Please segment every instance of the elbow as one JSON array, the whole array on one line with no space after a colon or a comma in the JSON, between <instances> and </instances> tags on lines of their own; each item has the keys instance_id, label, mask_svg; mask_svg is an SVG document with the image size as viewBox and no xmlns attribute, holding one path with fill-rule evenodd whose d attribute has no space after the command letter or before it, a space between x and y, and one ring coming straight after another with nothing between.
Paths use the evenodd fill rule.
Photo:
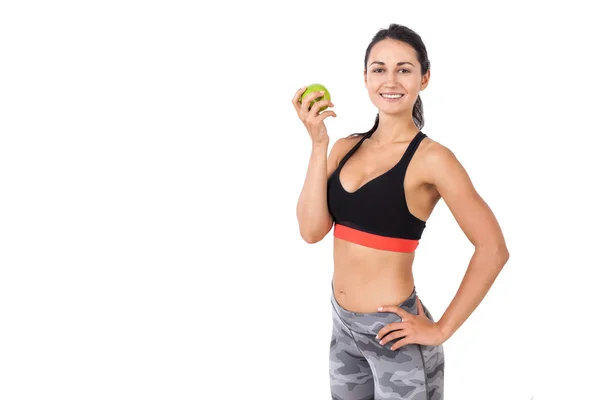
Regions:
<instances>
[{"instance_id":1,"label":"elbow","mask_svg":"<svg viewBox=\"0 0 600 400\"><path fill-rule=\"evenodd\" d=\"M505 261L507 262L509 260L510 256L510 254L507 248L505 248L504 253Z\"/></svg>"},{"instance_id":2,"label":"elbow","mask_svg":"<svg viewBox=\"0 0 600 400\"><path fill-rule=\"evenodd\" d=\"M327 235L331 228L332 225L330 221L326 226L314 227L314 229L300 229L300 234L302 238L306 243L310 244L314 244L319 242Z\"/></svg>"},{"instance_id":3,"label":"elbow","mask_svg":"<svg viewBox=\"0 0 600 400\"><path fill-rule=\"evenodd\" d=\"M309 244L314 244L319 242L321 240L317 238L304 238L304 241Z\"/></svg>"},{"instance_id":4,"label":"elbow","mask_svg":"<svg viewBox=\"0 0 600 400\"><path fill-rule=\"evenodd\" d=\"M495 252L495 256L497 261L497 263L502 269L504 266L508 261L510 257L510 254L506 246L501 246L500 248L499 246Z\"/></svg>"},{"instance_id":5,"label":"elbow","mask_svg":"<svg viewBox=\"0 0 600 400\"><path fill-rule=\"evenodd\" d=\"M498 244L496 254L500 261L504 264L509 260L510 256L509 250L508 249L506 243L502 242L503 243Z\"/></svg>"},{"instance_id":6,"label":"elbow","mask_svg":"<svg viewBox=\"0 0 600 400\"><path fill-rule=\"evenodd\" d=\"M476 253L480 254L485 257L491 262L499 268L503 268L510 258L510 254L506 246L504 245L486 245L476 246Z\"/></svg>"},{"instance_id":7,"label":"elbow","mask_svg":"<svg viewBox=\"0 0 600 400\"><path fill-rule=\"evenodd\" d=\"M320 221L320 223L303 223L299 218L299 231L300 235L305 242L309 244L314 244L320 242L328 233L333 225L333 222L331 218L329 218L325 221Z\"/></svg>"},{"instance_id":8,"label":"elbow","mask_svg":"<svg viewBox=\"0 0 600 400\"><path fill-rule=\"evenodd\" d=\"M300 234L302 238L306 243L310 244L314 244L319 242L323 239L323 235L318 235L314 233L308 233L300 232Z\"/></svg>"}]
</instances>

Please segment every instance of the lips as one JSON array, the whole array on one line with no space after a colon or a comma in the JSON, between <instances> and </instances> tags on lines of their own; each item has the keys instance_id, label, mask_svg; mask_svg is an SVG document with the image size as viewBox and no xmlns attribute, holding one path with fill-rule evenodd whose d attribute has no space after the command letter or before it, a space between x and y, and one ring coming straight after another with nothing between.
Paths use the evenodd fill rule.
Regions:
<instances>
[{"instance_id":1,"label":"lips","mask_svg":"<svg viewBox=\"0 0 600 400\"><path fill-rule=\"evenodd\" d=\"M388 100L398 100L405 96L401 93L380 93L380 96L385 99Z\"/></svg>"}]
</instances>

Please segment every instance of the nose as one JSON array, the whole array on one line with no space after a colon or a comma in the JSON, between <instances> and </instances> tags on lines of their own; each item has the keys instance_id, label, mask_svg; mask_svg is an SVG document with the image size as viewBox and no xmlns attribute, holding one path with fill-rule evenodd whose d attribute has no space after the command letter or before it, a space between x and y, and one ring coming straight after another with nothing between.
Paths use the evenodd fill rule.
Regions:
<instances>
[{"instance_id":1,"label":"nose","mask_svg":"<svg viewBox=\"0 0 600 400\"><path fill-rule=\"evenodd\" d=\"M396 86L397 82L399 81L398 76L394 70L390 69L390 70L386 75L386 85L387 87L391 87Z\"/></svg>"}]
</instances>

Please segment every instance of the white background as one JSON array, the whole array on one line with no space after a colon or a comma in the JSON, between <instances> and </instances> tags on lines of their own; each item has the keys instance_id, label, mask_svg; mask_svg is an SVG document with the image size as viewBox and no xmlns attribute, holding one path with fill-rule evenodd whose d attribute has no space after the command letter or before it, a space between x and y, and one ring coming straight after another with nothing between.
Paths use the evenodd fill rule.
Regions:
<instances>
[{"instance_id":1,"label":"white background","mask_svg":"<svg viewBox=\"0 0 600 400\"><path fill-rule=\"evenodd\" d=\"M339 118L326 120L332 140L371 128L376 112L362 83L363 54L374 34L392 22L406 25L421 35L431 59L431 82L422 95L426 123L422 132L453 150L500 222L512 256L482 304L446 344L446 400L592 399L597 395L598 334L589 326L596 321L598 256L597 157L599 70L596 38L600 33L589 2L438 2L216 2L168 1L40 2L2 2L0 13L0 399L327 399L332 259L332 234L314 246L304 243L298 233L295 209L308 164L311 143L290 102L298 87L317 81L329 88ZM474 250L441 201L429 221L414 264L417 291L435 318L440 317L456 292Z\"/></svg>"}]
</instances>

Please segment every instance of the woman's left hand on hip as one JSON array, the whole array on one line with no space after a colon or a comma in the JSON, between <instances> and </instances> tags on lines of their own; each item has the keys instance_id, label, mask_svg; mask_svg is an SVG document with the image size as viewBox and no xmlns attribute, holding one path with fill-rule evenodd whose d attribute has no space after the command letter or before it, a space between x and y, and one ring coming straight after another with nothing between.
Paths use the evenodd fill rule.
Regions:
<instances>
[{"instance_id":1,"label":"woman's left hand on hip","mask_svg":"<svg viewBox=\"0 0 600 400\"><path fill-rule=\"evenodd\" d=\"M378 311L383 312L392 312L401 317L401 321L391 323L382 328L377 334L376 339L380 339L380 344L384 345L392 340L402 338L392 345L391 350L396 350L402 346L408 344L415 344L435 346L441 345L445 340L444 335L438 323L430 320L426 315L422 304L417 295L416 299L418 312L417 316L397 306L384 306L379 308Z\"/></svg>"}]
</instances>

